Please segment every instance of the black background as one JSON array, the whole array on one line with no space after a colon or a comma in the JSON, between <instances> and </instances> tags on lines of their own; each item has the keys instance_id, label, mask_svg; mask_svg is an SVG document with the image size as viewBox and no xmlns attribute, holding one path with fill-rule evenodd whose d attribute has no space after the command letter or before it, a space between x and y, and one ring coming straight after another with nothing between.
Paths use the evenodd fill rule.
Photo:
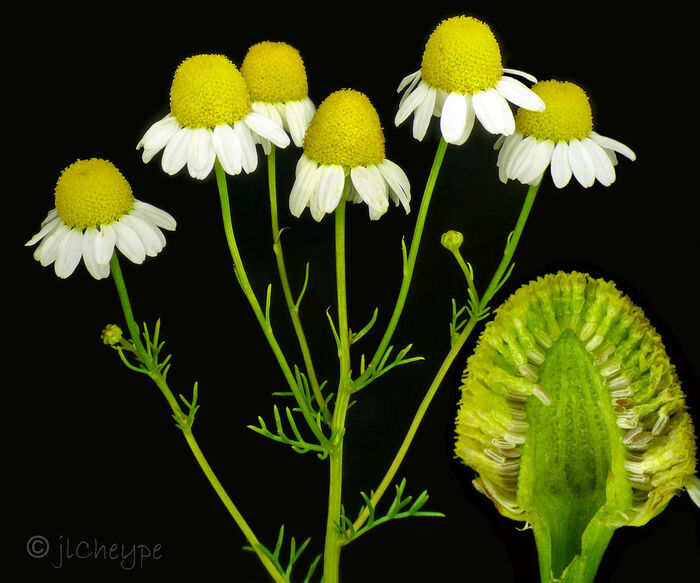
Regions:
<instances>
[{"instance_id":1,"label":"black background","mask_svg":"<svg viewBox=\"0 0 700 583\"><path fill-rule=\"evenodd\" d=\"M105 323L123 321L112 281L93 281L82 265L65 281L32 259L33 249L23 247L53 205L53 189L60 170L78 158L103 157L117 164L138 197L172 213L179 223L162 254L140 266L121 261L137 319L152 324L161 317L166 350L174 355L169 379L174 392L189 395L194 381L199 381L201 405L194 432L215 471L261 540L272 547L281 523L297 541L313 537L301 567L322 549L328 465L309 454L303 457L246 429L260 415L272 421L273 391L285 389L283 379L232 273L213 178L198 183L183 172L171 178L160 170L160 155L146 166L134 148L147 128L166 113L171 76L181 59L202 52L221 52L239 64L251 43L278 39L299 48L307 68L311 97L317 105L332 91L348 86L368 94L383 121L389 158L403 167L412 182L414 212L408 216L393 207L379 222L369 222L364 205L351 207L348 216L348 269L351 327L360 328L379 307L378 325L355 348L355 367L361 350L371 354L388 319L401 280L400 237L409 239L437 142L435 128L421 144L410 136L410 123L394 127L398 81L418 68L425 40L441 19L465 11L486 21L500 40L505 66L581 84L591 97L597 132L628 144L638 155L635 163L620 157L615 184L582 189L575 181L558 191L546 177L517 253L515 271L496 303L521 284L551 271L576 269L613 280L643 308L664 339L694 411L700 410L697 327L697 90L696 86L698 2L666 2L650 10L637 3L441 3L391 6L256 3L246 6L206 4L78 7L9 13L6 31L19 33L6 49L5 171L13 179L4 194L11 205L3 223L11 228L5 248L12 268L4 283L11 293L5 320L5 450L9 458L5 480L13 489L4 502L16 519L5 527L5 551L31 580L143 579L196 576L205 580L265 581L267 577L197 466L155 385L126 369L98 337ZM450 297L463 298L464 288L458 267L439 242L441 232L455 228L465 233L464 250L482 290L494 271L527 189L520 184L498 182L493 139L478 126L465 146L449 148L439 177L407 306L394 340L427 360L392 372L363 391L348 417L344 503L351 516L361 507L359 492L374 489L386 470L449 344ZM475 335L444 381L400 471L409 493L430 492L428 508L445 512L445 519L411 519L382 526L343 550L342 582L419 581L537 581L537 564L532 534L503 517L471 486L472 472L452 459L453 428L460 374ZM285 206L299 152L293 145L277 154L280 215L292 287L300 289L306 260L311 264L310 286L302 305L302 316L321 378L335 379L334 347L324 311L334 305L333 225L330 217L317 224L306 213L297 221ZM646 527L618 529L601 565L598 581L678 580L699 569L698 511L683 494ZM258 172L229 179L234 225L249 276L262 301L267 283L273 282L273 323L290 362L300 361L286 315L271 250L265 166L262 157ZM159 558L129 571L105 559L69 559L57 570L57 544L67 541L161 547ZM33 535L44 535L53 547L46 559L30 559L24 546Z\"/></svg>"}]
</instances>

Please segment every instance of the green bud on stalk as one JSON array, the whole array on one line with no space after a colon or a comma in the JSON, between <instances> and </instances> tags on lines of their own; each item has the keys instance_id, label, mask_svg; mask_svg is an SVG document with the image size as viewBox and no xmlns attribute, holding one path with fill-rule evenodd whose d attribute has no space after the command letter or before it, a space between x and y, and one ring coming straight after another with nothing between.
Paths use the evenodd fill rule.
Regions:
<instances>
[{"instance_id":1,"label":"green bud on stalk","mask_svg":"<svg viewBox=\"0 0 700 583\"><path fill-rule=\"evenodd\" d=\"M442 246L449 250L453 252L457 251L461 246L463 242L463 235L460 231L450 230L442 234L441 238L441 242Z\"/></svg>"}]
</instances>

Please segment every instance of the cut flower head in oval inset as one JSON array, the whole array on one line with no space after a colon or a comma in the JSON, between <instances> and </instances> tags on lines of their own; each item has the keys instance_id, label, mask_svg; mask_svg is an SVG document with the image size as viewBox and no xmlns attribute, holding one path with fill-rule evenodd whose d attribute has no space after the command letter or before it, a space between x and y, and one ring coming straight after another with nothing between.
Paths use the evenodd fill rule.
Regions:
<instances>
[{"instance_id":1,"label":"cut flower head in oval inset","mask_svg":"<svg viewBox=\"0 0 700 583\"><path fill-rule=\"evenodd\" d=\"M573 175L583 187L591 187L596 180L607 187L614 182L616 175L614 167L617 163L616 152L634 161L636 156L629 147L613 139L600 135L593 131L593 117L588 97L582 88L570 82L549 80L536 83L532 89L546 102L546 108L542 113L520 109L515 116L516 130L513 135L499 138L495 145L499 152L497 164L501 181L512 179L531 185L539 183L548 166L556 188L566 187Z\"/></svg>"},{"instance_id":2,"label":"cut flower head in oval inset","mask_svg":"<svg viewBox=\"0 0 700 583\"><path fill-rule=\"evenodd\" d=\"M301 148L306 130L315 111L315 107L308 95L308 81L303 61L297 49L283 42L263 41L250 47L240 67L240 71L249 89L252 110L271 119L284 128L290 135L295 145ZM258 138L267 154L270 150L270 141L262 136Z\"/></svg>"},{"instance_id":3,"label":"cut flower head in oval inset","mask_svg":"<svg viewBox=\"0 0 700 583\"><path fill-rule=\"evenodd\" d=\"M216 158L229 175L255 171L257 165L256 140L265 139L284 149L289 143L289 138L282 127L267 117L252 110L249 90L239 70L226 56L212 54L202 54L187 58L178 67L174 75L170 93L170 112L148 129L136 147L143 150L143 161L147 163L162 149L162 169L169 174L176 174L186 165L190 176L197 179L205 179L214 167Z\"/></svg>"},{"instance_id":4,"label":"cut flower head in oval inset","mask_svg":"<svg viewBox=\"0 0 700 583\"><path fill-rule=\"evenodd\" d=\"M519 75L534 83L535 78L526 73L502 67L500 47L490 28L476 18L465 16L456 16L440 22L427 41L420 70L404 78L397 91L406 90L401 100L395 119L397 127L413 114L413 136L420 141L425 137L432 116L439 117L441 133L447 143L461 145L466 141L472 130L476 118L489 133L509 135L515 130L514 117L508 102L520 107L537 111L544 110L544 102L523 83L503 73Z\"/></svg>"},{"instance_id":5,"label":"cut flower head in oval inset","mask_svg":"<svg viewBox=\"0 0 700 583\"><path fill-rule=\"evenodd\" d=\"M378 219L388 210L390 197L396 205L401 204L408 214L410 210L410 186L407 176L399 166L385 157L385 141L378 114L367 97L361 92L349 89L343 89L330 94L320 105L311 122L305 136L302 155L296 167L296 178L290 194L289 204L291 213L298 218L307 206L316 222L335 210L342 196L354 203L365 202L369 208L369 215L372 220Z\"/></svg>"},{"instance_id":6,"label":"cut flower head in oval inset","mask_svg":"<svg viewBox=\"0 0 700 583\"><path fill-rule=\"evenodd\" d=\"M695 432L678 376L660 338L642 311L611 282L574 272L549 274L520 288L497 309L495 318L487 324L464 371L460 402L456 422L456 455L479 474L472 484L495 503L497 510L507 518L527 522L534 531L543 581L591 581L614 530L622 526L642 526L663 510L672 498L685 488L693 495L696 454Z\"/></svg>"},{"instance_id":7,"label":"cut flower head in oval inset","mask_svg":"<svg viewBox=\"0 0 700 583\"><path fill-rule=\"evenodd\" d=\"M109 161L94 158L86 160L78 160L63 170L55 187L55 208L49 212L40 229L26 244L28 246L40 242L34 254L43 267L54 263L55 274L64 279L72 274L82 258L90 274L96 279L106 278L110 272L110 263L115 247L132 262L139 264L143 262L146 256L155 256L164 248L166 241L161 229L174 230L177 222L171 215L147 203L135 199L130 186L119 170Z\"/></svg>"}]
</instances>

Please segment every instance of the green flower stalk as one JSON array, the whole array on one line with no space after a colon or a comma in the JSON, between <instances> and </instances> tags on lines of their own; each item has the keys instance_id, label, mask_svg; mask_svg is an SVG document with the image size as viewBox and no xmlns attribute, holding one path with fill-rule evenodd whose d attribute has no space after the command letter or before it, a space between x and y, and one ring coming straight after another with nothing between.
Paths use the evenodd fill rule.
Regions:
<instances>
[{"instance_id":1,"label":"green flower stalk","mask_svg":"<svg viewBox=\"0 0 700 583\"><path fill-rule=\"evenodd\" d=\"M642 526L664 509L673 495L691 484L696 466L694 429L674 366L670 363L660 337L641 311L611 283L579 273L560 273L543 277L519 289L497 311L496 317L486 326L464 372L461 400L456 422L456 455L478 473L473 485L493 501L501 515L527 523L534 531L542 581L591 582L613 533L620 526Z\"/></svg>"}]
</instances>

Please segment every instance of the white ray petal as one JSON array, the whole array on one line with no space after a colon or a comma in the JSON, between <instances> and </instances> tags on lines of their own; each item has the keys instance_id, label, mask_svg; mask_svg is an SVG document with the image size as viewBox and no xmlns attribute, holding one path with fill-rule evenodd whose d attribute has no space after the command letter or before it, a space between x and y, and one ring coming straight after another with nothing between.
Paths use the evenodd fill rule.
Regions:
<instances>
[{"instance_id":1,"label":"white ray petal","mask_svg":"<svg viewBox=\"0 0 700 583\"><path fill-rule=\"evenodd\" d=\"M496 90L506 99L517 106L528 110L541 111L545 110L545 104L543 100L523 83L516 79L504 76L500 79L496 85Z\"/></svg>"},{"instance_id":2,"label":"white ray petal","mask_svg":"<svg viewBox=\"0 0 700 583\"><path fill-rule=\"evenodd\" d=\"M161 164L164 171L168 174L173 175L180 171L187 163L190 146L190 142L192 137L192 130L188 128L180 128L172 137L164 148Z\"/></svg>"},{"instance_id":3,"label":"white ray petal","mask_svg":"<svg viewBox=\"0 0 700 583\"><path fill-rule=\"evenodd\" d=\"M254 140L251 131L247 125L241 121L234 124L233 129L239 141L241 148L241 155L242 169L247 173L251 173L257 168L258 156Z\"/></svg>"},{"instance_id":4,"label":"white ray petal","mask_svg":"<svg viewBox=\"0 0 700 583\"><path fill-rule=\"evenodd\" d=\"M131 261L137 264L141 264L145 259L146 254L144 246L138 234L127 224L121 220L110 224L114 229L116 235L116 239L115 243L120 252Z\"/></svg>"},{"instance_id":5,"label":"white ray petal","mask_svg":"<svg viewBox=\"0 0 700 583\"><path fill-rule=\"evenodd\" d=\"M61 278L67 278L72 274L80 261L82 256L83 244L83 235L80 229L73 228L64 236L58 245L56 252L56 257L54 266L56 275Z\"/></svg>"},{"instance_id":6,"label":"white ray petal","mask_svg":"<svg viewBox=\"0 0 700 583\"><path fill-rule=\"evenodd\" d=\"M225 172L230 175L236 175L240 173L242 169L242 150L239 138L234 130L230 125L222 124L214 128L213 135L213 146L216 156Z\"/></svg>"},{"instance_id":7,"label":"white ray petal","mask_svg":"<svg viewBox=\"0 0 700 583\"><path fill-rule=\"evenodd\" d=\"M618 141L611 138L600 135L595 132L591 132L589 137L599 145L605 149L608 149L621 154L633 161L636 159L635 153L627 146Z\"/></svg>"},{"instance_id":8,"label":"white ray petal","mask_svg":"<svg viewBox=\"0 0 700 583\"><path fill-rule=\"evenodd\" d=\"M570 166L574 176L583 187L591 187L595 181L595 170L593 162L589 153L579 140L571 140L569 143L569 150L568 157Z\"/></svg>"},{"instance_id":9,"label":"white ray petal","mask_svg":"<svg viewBox=\"0 0 700 583\"><path fill-rule=\"evenodd\" d=\"M99 230L99 236L94 240L95 248L95 260L99 263L105 265L109 264L114 252L114 248L116 243L116 232L113 226L109 225L102 225Z\"/></svg>"},{"instance_id":10,"label":"white ray petal","mask_svg":"<svg viewBox=\"0 0 700 583\"><path fill-rule=\"evenodd\" d=\"M605 186L611 185L615 180L616 176L614 167L609 157L601 146L589 138L587 138L582 141L583 146L588 152L593 162L596 179Z\"/></svg>"},{"instance_id":11,"label":"white ray petal","mask_svg":"<svg viewBox=\"0 0 700 583\"><path fill-rule=\"evenodd\" d=\"M287 126L293 142L297 147L302 147L307 127L307 123L304 111L304 107L301 102L291 102L286 105L285 118Z\"/></svg>"},{"instance_id":12,"label":"white ray petal","mask_svg":"<svg viewBox=\"0 0 700 583\"><path fill-rule=\"evenodd\" d=\"M48 212L48 213L45 219L42 221L41 226L42 227L53 220L58 217L58 214L56 209L55 208Z\"/></svg>"},{"instance_id":13,"label":"white ray petal","mask_svg":"<svg viewBox=\"0 0 700 583\"><path fill-rule=\"evenodd\" d=\"M150 161L154 155L164 148L181 127L170 112L165 117L152 125L146 132L136 147L137 150L143 148L142 160L146 163Z\"/></svg>"},{"instance_id":14,"label":"white ray petal","mask_svg":"<svg viewBox=\"0 0 700 583\"><path fill-rule=\"evenodd\" d=\"M410 202L411 198L410 189L410 183L407 176L400 166L390 160L386 159L378 166L382 175L392 192L395 193L397 200L396 202L401 204L407 214L410 212Z\"/></svg>"},{"instance_id":15,"label":"white ray petal","mask_svg":"<svg viewBox=\"0 0 700 583\"><path fill-rule=\"evenodd\" d=\"M191 177L201 180L205 179L214 167L215 155L213 144L213 136L212 131L206 128L197 128L192 130L188 155L187 165L188 171Z\"/></svg>"},{"instance_id":16,"label":"white ray petal","mask_svg":"<svg viewBox=\"0 0 700 583\"><path fill-rule=\"evenodd\" d=\"M503 73L511 75L515 75L520 76L524 78L533 83L537 83L537 79L532 75L528 73L519 70L508 68L503 68Z\"/></svg>"},{"instance_id":17,"label":"white ray petal","mask_svg":"<svg viewBox=\"0 0 700 583\"><path fill-rule=\"evenodd\" d=\"M281 125L269 118L255 112L251 112L242 121L256 134L270 141L280 148L284 148L288 146L290 142L289 137Z\"/></svg>"},{"instance_id":18,"label":"white ray petal","mask_svg":"<svg viewBox=\"0 0 700 583\"><path fill-rule=\"evenodd\" d=\"M161 241L150 224L138 218L131 215L125 215L119 219L120 223L128 225L138 236L142 243L147 256L153 257L157 255L162 249Z\"/></svg>"},{"instance_id":19,"label":"white ray petal","mask_svg":"<svg viewBox=\"0 0 700 583\"><path fill-rule=\"evenodd\" d=\"M319 208L325 213L330 213L334 211L338 204L344 189L345 179L345 170L340 166L330 165L319 167L320 178L319 182L318 193Z\"/></svg>"},{"instance_id":20,"label":"white ray petal","mask_svg":"<svg viewBox=\"0 0 700 583\"><path fill-rule=\"evenodd\" d=\"M468 105L466 96L459 93L450 93L446 99L441 111L440 126L442 134L446 142L455 144L461 138L464 132L467 121L467 117Z\"/></svg>"},{"instance_id":21,"label":"white ray petal","mask_svg":"<svg viewBox=\"0 0 700 583\"><path fill-rule=\"evenodd\" d=\"M51 233L44 237L33 254L33 256L42 266L46 267L55 261L58 247L61 242L71 229L62 222L51 232Z\"/></svg>"},{"instance_id":22,"label":"white ray petal","mask_svg":"<svg viewBox=\"0 0 700 583\"><path fill-rule=\"evenodd\" d=\"M405 95L405 99L400 103L394 122L396 126L397 126L404 122L426 98L431 89L429 86L421 82L415 88L415 89Z\"/></svg>"},{"instance_id":23,"label":"white ray petal","mask_svg":"<svg viewBox=\"0 0 700 583\"><path fill-rule=\"evenodd\" d=\"M485 129L491 133L509 135L513 133L515 128L514 119L511 111L506 99L494 88L475 93L472 97L472 102L475 114Z\"/></svg>"},{"instance_id":24,"label":"white ray petal","mask_svg":"<svg viewBox=\"0 0 700 583\"><path fill-rule=\"evenodd\" d=\"M570 180L572 175L571 167L569 162L568 145L565 141L559 141L555 146L552 155L550 170L553 181L557 188L562 188L566 186Z\"/></svg>"},{"instance_id":25,"label":"white ray petal","mask_svg":"<svg viewBox=\"0 0 700 583\"><path fill-rule=\"evenodd\" d=\"M399 109L401 108L409 96L413 93L415 89L421 82L421 78L420 71L418 71L413 78L403 94L400 99L399 104Z\"/></svg>"},{"instance_id":26,"label":"white ray petal","mask_svg":"<svg viewBox=\"0 0 700 583\"><path fill-rule=\"evenodd\" d=\"M453 143L456 145L461 145L465 143L472 131L474 124L476 118L472 103L472 99L470 95L466 95L465 98L467 107L465 124L461 134Z\"/></svg>"},{"instance_id":27,"label":"white ray petal","mask_svg":"<svg viewBox=\"0 0 700 583\"><path fill-rule=\"evenodd\" d=\"M388 209L388 202L387 185L380 172L376 166L363 167L362 165L351 169L350 176L353 184L358 194L367 205L379 213L384 214Z\"/></svg>"},{"instance_id":28,"label":"white ray petal","mask_svg":"<svg viewBox=\"0 0 700 583\"><path fill-rule=\"evenodd\" d=\"M100 236L98 229L94 228L89 228L83 233L82 246L82 254L83 260L88 271L95 279L102 279L109 274L109 268L97 261L97 241Z\"/></svg>"},{"instance_id":29,"label":"white ray petal","mask_svg":"<svg viewBox=\"0 0 700 583\"><path fill-rule=\"evenodd\" d=\"M415 139L422 141L426 134L433 114L437 93L433 88L428 88L423 101L418 106L415 111L412 129L412 134Z\"/></svg>"},{"instance_id":30,"label":"white ray petal","mask_svg":"<svg viewBox=\"0 0 700 583\"><path fill-rule=\"evenodd\" d=\"M537 144L537 140L533 136L528 136L515 146L508 160L505 170L505 175L510 179L518 179L522 170L527 167L531 153Z\"/></svg>"},{"instance_id":31,"label":"white ray petal","mask_svg":"<svg viewBox=\"0 0 700 583\"><path fill-rule=\"evenodd\" d=\"M420 70L419 70L404 77L400 83L397 89L397 93L400 93L403 89L411 84L416 84L421 74Z\"/></svg>"},{"instance_id":32,"label":"white ray petal","mask_svg":"<svg viewBox=\"0 0 700 583\"><path fill-rule=\"evenodd\" d=\"M173 231L176 227L176 221L174 217L165 211L146 202L138 200L134 200L134 208L140 212L146 214L152 221L156 225L167 230Z\"/></svg>"},{"instance_id":33,"label":"white ray petal","mask_svg":"<svg viewBox=\"0 0 700 583\"><path fill-rule=\"evenodd\" d=\"M308 204L314 190L314 185L316 178L316 173L317 165L302 154L296 169L296 178L290 193L289 202L290 211L293 216L299 217Z\"/></svg>"},{"instance_id":34,"label":"white ray petal","mask_svg":"<svg viewBox=\"0 0 700 583\"><path fill-rule=\"evenodd\" d=\"M503 144L500 148L497 160L497 164L499 171L499 178L504 184L512 177L507 174L507 169L511 159L512 153L516 150L518 145L523 141L523 135L519 133L515 133L510 136L502 136L499 139L503 138Z\"/></svg>"},{"instance_id":35,"label":"white ray petal","mask_svg":"<svg viewBox=\"0 0 700 583\"><path fill-rule=\"evenodd\" d=\"M55 214L51 220L45 220L42 224L40 231L33 236L30 240L25 243L25 246L29 246L33 245L54 231L59 225L63 224L61 220Z\"/></svg>"},{"instance_id":36,"label":"white ray petal","mask_svg":"<svg viewBox=\"0 0 700 583\"><path fill-rule=\"evenodd\" d=\"M531 185L540 181L542 175L551 161L552 153L555 146L554 142L547 140L537 142L537 143L531 152L527 167L521 170L519 178L520 182Z\"/></svg>"},{"instance_id":37,"label":"white ray petal","mask_svg":"<svg viewBox=\"0 0 700 583\"><path fill-rule=\"evenodd\" d=\"M316 108L312 100L308 96L302 100L302 104L304 112L306 122L307 126L315 114Z\"/></svg>"}]
</instances>

